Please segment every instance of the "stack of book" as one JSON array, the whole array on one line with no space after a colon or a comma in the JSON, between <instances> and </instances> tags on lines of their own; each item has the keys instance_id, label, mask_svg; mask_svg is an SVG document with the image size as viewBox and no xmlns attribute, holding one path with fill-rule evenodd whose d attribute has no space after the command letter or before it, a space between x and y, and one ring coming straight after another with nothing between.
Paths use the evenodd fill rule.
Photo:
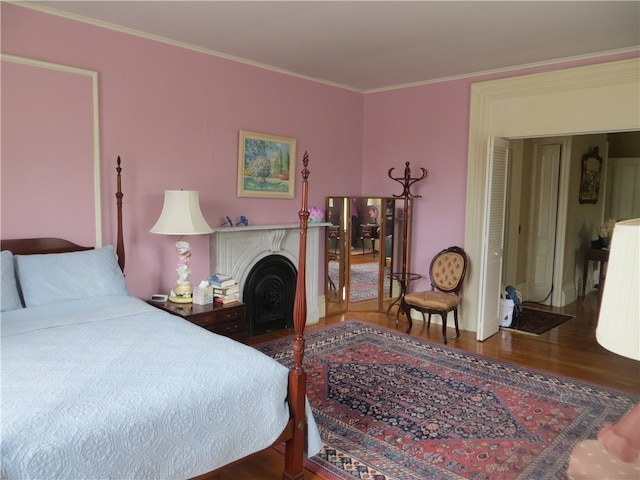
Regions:
<instances>
[{"instance_id":1,"label":"stack of book","mask_svg":"<svg viewBox=\"0 0 640 480\"><path fill-rule=\"evenodd\" d=\"M209 284L213 286L213 295L215 303L223 304L227 304L239 301L240 297L238 285L233 277L225 274L217 273L208 278Z\"/></svg>"},{"instance_id":2,"label":"stack of book","mask_svg":"<svg viewBox=\"0 0 640 480\"><path fill-rule=\"evenodd\" d=\"M218 289L214 287L214 302L222 304L226 304L236 302L240 300L239 287L236 283L232 286Z\"/></svg>"}]
</instances>

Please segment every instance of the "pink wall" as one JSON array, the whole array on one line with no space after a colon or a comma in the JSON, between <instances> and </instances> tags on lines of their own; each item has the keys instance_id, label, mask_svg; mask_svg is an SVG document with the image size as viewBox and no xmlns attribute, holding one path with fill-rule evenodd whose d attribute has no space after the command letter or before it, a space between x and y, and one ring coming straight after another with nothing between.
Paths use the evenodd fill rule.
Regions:
<instances>
[{"instance_id":1,"label":"pink wall","mask_svg":"<svg viewBox=\"0 0 640 480\"><path fill-rule=\"evenodd\" d=\"M115 242L114 161L121 154L124 164L125 239L127 246L127 278L132 294L143 297L157 291L167 291L175 279L173 243L176 239L153 235L148 232L160 212L164 188L199 189L203 211L210 224L218 223L223 215L246 215L253 224L296 222L300 193L298 181L295 200L264 200L236 198L237 136L241 129L297 138L298 159L306 149L311 157L310 205L324 205L325 196L360 195L380 196L402 193L399 185L388 178L387 172L392 166L400 177L406 163L429 170L429 177L414 189L422 197L415 202L412 270L424 273L433 254L451 244L463 245L464 240L470 85L477 81L620 59L625 55L612 56L495 75L444 82L373 94L363 95L76 22L2 3L2 52L95 70L99 72L103 203L105 243ZM193 237L193 275L196 280L209 275L207 237ZM324 291L324 268L320 268L320 292Z\"/></svg>"},{"instance_id":2,"label":"pink wall","mask_svg":"<svg viewBox=\"0 0 640 480\"><path fill-rule=\"evenodd\" d=\"M462 81L441 83L366 96L365 107L365 150L366 166L363 187L365 192L380 192L384 195L400 195L403 191L401 184L388 178L388 170L393 167L392 175L396 178L403 177L405 162L410 162L412 177L421 177L421 166L429 172L427 178L415 184L411 191L422 198L415 199L413 212L412 265L409 270L417 273L426 274L430 260L437 251L452 245L463 246L466 190L467 127L469 115L469 96L460 94Z\"/></svg>"},{"instance_id":3,"label":"pink wall","mask_svg":"<svg viewBox=\"0 0 640 480\"><path fill-rule=\"evenodd\" d=\"M146 297L155 292L166 292L175 280L175 238L155 235L148 232L160 213L165 189L199 189L203 213L210 224L217 225L223 216L247 216L252 224L295 223L300 205L300 183L298 175L295 200L265 200L236 197L238 131L242 129L297 138L298 172L305 149L310 155L310 205L324 205L325 195L356 194L360 191L362 168L363 95L176 47L2 3L2 52L97 71L99 84L104 244L115 243L115 159L119 154L123 159L124 227L127 256L127 281L132 295ZM206 236L189 237L193 247L192 278L197 281L208 276L208 240ZM30 199L34 203L52 201L47 197ZM4 230L3 238L11 238L13 232ZM93 220L78 218L78 225ZM40 235L51 234L43 228Z\"/></svg>"}]
</instances>

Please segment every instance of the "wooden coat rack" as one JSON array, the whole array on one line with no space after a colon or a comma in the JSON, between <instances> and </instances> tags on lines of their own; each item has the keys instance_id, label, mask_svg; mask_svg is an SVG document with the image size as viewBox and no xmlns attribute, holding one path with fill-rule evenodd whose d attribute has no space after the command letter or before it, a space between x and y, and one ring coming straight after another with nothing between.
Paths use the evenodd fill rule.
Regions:
<instances>
[{"instance_id":1,"label":"wooden coat rack","mask_svg":"<svg viewBox=\"0 0 640 480\"><path fill-rule=\"evenodd\" d=\"M394 305L398 305L398 310L396 316L396 326L398 323L400 312L409 315L404 298L407 293L408 286L410 282L420 279L422 275L409 272L407 267L409 251L408 250L409 225L411 218L411 203L413 199L422 197L411 192L411 188L418 182L423 180L427 177L428 173L425 168L420 167L421 173L421 177L411 177L410 162L405 162L404 177L394 177L392 173L395 168L391 168L388 172L389 177L393 180L398 182L404 187L401 195L393 195L394 198L402 198L404 202L403 205L403 216L402 255L402 264L401 271L391 273L390 278L397 281L400 285L400 295L388 306L387 315L389 314L391 309Z\"/></svg>"}]
</instances>

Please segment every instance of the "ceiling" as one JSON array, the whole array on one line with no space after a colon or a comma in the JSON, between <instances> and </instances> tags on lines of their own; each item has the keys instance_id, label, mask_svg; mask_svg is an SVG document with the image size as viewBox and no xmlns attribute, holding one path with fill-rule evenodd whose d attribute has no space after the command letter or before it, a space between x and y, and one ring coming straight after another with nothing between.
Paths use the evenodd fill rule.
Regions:
<instances>
[{"instance_id":1,"label":"ceiling","mask_svg":"<svg viewBox=\"0 0 640 480\"><path fill-rule=\"evenodd\" d=\"M359 91L373 91L529 65L552 62L601 53L636 49L640 44L640 2L635 1L265 1L32 1L20 3L86 20L97 21L101 25L205 50L211 53Z\"/></svg>"}]
</instances>

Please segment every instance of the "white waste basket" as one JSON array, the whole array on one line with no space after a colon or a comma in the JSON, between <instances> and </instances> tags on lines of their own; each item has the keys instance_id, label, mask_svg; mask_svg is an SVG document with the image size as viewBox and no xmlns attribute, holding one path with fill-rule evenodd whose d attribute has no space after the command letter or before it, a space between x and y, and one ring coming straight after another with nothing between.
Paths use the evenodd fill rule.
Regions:
<instances>
[{"instance_id":1,"label":"white waste basket","mask_svg":"<svg viewBox=\"0 0 640 480\"><path fill-rule=\"evenodd\" d=\"M509 327L512 322L514 310L514 304L513 300L509 299L500 299L501 313L501 320L500 325L504 327Z\"/></svg>"}]
</instances>

